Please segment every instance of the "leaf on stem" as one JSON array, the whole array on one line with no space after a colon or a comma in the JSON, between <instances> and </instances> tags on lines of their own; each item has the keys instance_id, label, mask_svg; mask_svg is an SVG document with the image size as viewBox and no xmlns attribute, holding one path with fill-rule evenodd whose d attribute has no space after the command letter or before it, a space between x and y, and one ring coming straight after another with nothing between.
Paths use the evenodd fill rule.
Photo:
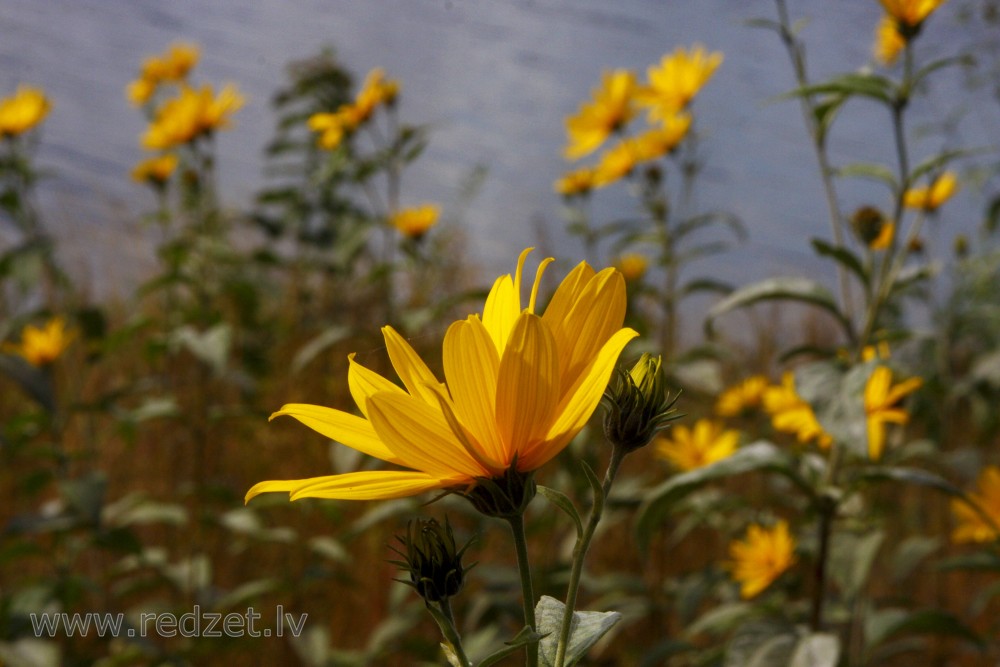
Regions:
<instances>
[{"instance_id":1,"label":"leaf on stem","mask_svg":"<svg viewBox=\"0 0 1000 667\"><path fill-rule=\"evenodd\" d=\"M576 664L621 618L621 614L616 612L573 611L572 626L564 663L565 667ZM565 606L563 603L551 597L543 595L536 606L536 615L538 630L543 636L539 645L539 662L541 667L555 667L555 658Z\"/></svg>"}]
</instances>

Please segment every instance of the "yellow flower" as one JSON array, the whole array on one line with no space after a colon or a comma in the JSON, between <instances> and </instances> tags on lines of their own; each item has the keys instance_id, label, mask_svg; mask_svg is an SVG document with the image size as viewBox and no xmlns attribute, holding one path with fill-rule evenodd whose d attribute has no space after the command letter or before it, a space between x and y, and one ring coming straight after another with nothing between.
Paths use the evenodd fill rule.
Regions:
<instances>
[{"instance_id":1,"label":"yellow flower","mask_svg":"<svg viewBox=\"0 0 1000 667\"><path fill-rule=\"evenodd\" d=\"M663 56L658 66L651 66L648 70L649 84L639 89L636 97L639 103L649 107L650 121L665 121L678 112L686 107L710 78L723 60L723 55L718 52L708 53L702 45L696 44L688 51L682 47L669 54Z\"/></svg>"},{"instance_id":2,"label":"yellow flower","mask_svg":"<svg viewBox=\"0 0 1000 667\"><path fill-rule=\"evenodd\" d=\"M891 16L885 15L880 21L876 29L873 52L878 62L885 66L891 66L897 59L899 54L905 45L905 40L899 31L898 24Z\"/></svg>"},{"instance_id":3,"label":"yellow flower","mask_svg":"<svg viewBox=\"0 0 1000 667\"><path fill-rule=\"evenodd\" d=\"M172 81L182 81L198 62L199 56L199 50L197 46L189 43L175 43L163 54L146 58L143 63L139 78L129 84L126 89L127 98L134 106L141 106L150 100L161 83Z\"/></svg>"},{"instance_id":4,"label":"yellow flower","mask_svg":"<svg viewBox=\"0 0 1000 667\"><path fill-rule=\"evenodd\" d=\"M880 0L888 15L894 19L901 28L916 28L934 11L947 0Z\"/></svg>"},{"instance_id":5,"label":"yellow flower","mask_svg":"<svg viewBox=\"0 0 1000 667\"><path fill-rule=\"evenodd\" d=\"M590 168L583 168L565 174L558 180L554 183L554 190L558 193L567 197L584 194L590 191L594 186L594 170Z\"/></svg>"},{"instance_id":6,"label":"yellow flower","mask_svg":"<svg viewBox=\"0 0 1000 667\"><path fill-rule=\"evenodd\" d=\"M741 598L748 599L754 597L760 593L796 562L795 550L797 542L790 533L787 521L781 520L770 529L757 525L749 526L744 540L735 540L729 545L730 562L728 566L731 571L733 579L740 584Z\"/></svg>"},{"instance_id":7,"label":"yellow flower","mask_svg":"<svg viewBox=\"0 0 1000 667\"><path fill-rule=\"evenodd\" d=\"M769 379L762 375L754 375L727 389L719 396L715 408L716 414L723 417L734 417L740 415L749 410L761 406L765 392L769 386Z\"/></svg>"},{"instance_id":8,"label":"yellow flower","mask_svg":"<svg viewBox=\"0 0 1000 667\"><path fill-rule=\"evenodd\" d=\"M642 161L656 159L671 152L686 136L691 124L691 115L686 113L675 113L665 118L661 127L647 131L635 137L639 155Z\"/></svg>"},{"instance_id":9,"label":"yellow flower","mask_svg":"<svg viewBox=\"0 0 1000 667\"><path fill-rule=\"evenodd\" d=\"M156 150L169 149L189 142L220 129L228 128L231 124L231 115L240 109L244 103L244 98L233 85L226 85L216 97L210 85L205 85L199 90L184 86L177 97L167 100L157 112L151 124L142 138L144 148Z\"/></svg>"},{"instance_id":10,"label":"yellow flower","mask_svg":"<svg viewBox=\"0 0 1000 667\"><path fill-rule=\"evenodd\" d=\"M952 532L952 541L956 543L976 542L981 543L993 542L1000 538L998 531L1000 524L1000 466L987 466L981 472L977 480L978 492L969 493L968 496L992 522L987 521L982 515L967 504L957 499L951 500L951 507L958 524Z\"/></svg>"},{"instance_id":11,"label":"yellow flower","mask_svg":"<svg viewBox=\"0 0 1000 667\"><path fill-rule=\"evenodd\" d=\"M317 145L327 150L333 150L339 146L348 130L348 121L345 115L339 111L332 113L324 112L313 114L308 120L309 129L320 134L317 138Z\"/></svg>"},{"instance_id":12,"label":"yellow flower","mask_svg":"<svg viewBox=\"0 0 1000 667\"><path fill-rule=\"evenodd\" d=\"M367 76L362 88L358 94L354 104L350 107L352 127L356 127L366 121L378 106L393 102L398 94L399 88L398 81L386 79L384 69L375 67Z\"/></svg>"},{"instance_id":13,"label":"yellow flower","mask_svg":"<svg viewBox=\"0 0 1000 667\"><path fill-rule=\"evenodd\" d=\"M726 430L720 422L700 418L691 430L683 425L676 425L671 430L671 437L665 437L658 440L656 446L657 454L668 461L680 471L690 471L726 458L735 452L739 441L739 433L735 430Z\"/></svg>"},{"instance_id":14,"label":"yellow flower","mask_svg":"<svg viewBox=\"0 0 1000 667\"><path fill-rule=\"evenodd\" d=\"M627 123L633 116L635 112L633 97L636 89L635 74L627 70L616 70L603 73L601 86L593 90L593 100L582 104L577 114L566 119L566 126L569 143L565 151L566 159L577 159L594 151L611 135Z\"/></svg>"},{"instance_id":15,"label":"yellow flower","mask_svg":"<svg viewBox=\"0 0 1000 667\"><path fill-rule=\"evenodd\" d=\"M21 345L4 344L4 349L21 356L29 363L34 366L42 366L50 364L60 357L67 348L74 337L74 333L66 328L65 323L61 317L54 317L48 321L43 328L38 328L32 325L25 326L21 334Z\"/></svg>"},{"instance_id":16,"label":"yellow flower","mask_svg":"<svg viewBox=\"0 0 1000 667\"><path fill-rule=\"evenodd\" d=\"M420 206L399 210L390 216L389 223L404 235L410 238L419 239L432 227L437 224L440 211L440 207L430 204L425 204Z\"/></svg>"},{"instance_id":17,"label":"yellow flower","mask_svg":"<svg viewBox=\"0 0 1000 667\"><path fill-rule=\"evenodd\" d=\"M612 184L630 174L639 163L643 161L643 147L633 138L625 138L612 147L603 152L595 168L593 177L594 187L599 188Z\"/></svg>"},{"instance_id":18,"label":"yellow flower","mask_svg":"<svg viewBox=\"0 0 1000 667\"><path fill-rule=\"evenodd\" d=\"M832 438L821 426L811 406L796 393L794 375L790 372L783 374L782 385L768 387L764 393L763 400L765 409L772 417L772 425L778 431L795 434L799 443L815 442L822 449L827 449L832 443Z\"/></svg>"},{"instance_id":19,"label":"yellow flower","mask_svg":"<svg viewBox=\"0 0 1000 667\"><path fill-rule=\"evenodd\" d=\"M178 158L176 154L170 153L147 159L140 162L134 167L131 173L131 177L136 181L142 183L148 182L161 185L168 181L178 165Z\"/></svg>"},{"instance_id":20,"label":"yellow flower","mask_svg":"<svg viewBox=\"0 0 1000 667\"><path fill-rule=\"evenodd\" d=\"M25 85L19 85L15 94L0 101L0 138L19 135L30 130L43 121L50 109L50 103L42 90Z\"/></svg>"},{"instance_id":21,"label":"yellow flower","mask_svg":"<svg viewBox=\"0 0 1000 667\"><path fill-rule=\"evenodd\" d=\"M615 263L616 267L621 273L627 282L632 282L640 280L645 274L648 266L648 260L644 255L636 253L627 253L620 256Z\"/></svg>"},{"instance_id":22,"label":"yellow flower","mask_svg":"<svg viewBox=\"0 0 1000 667\"><path fill-rule=\"evenodd\" d=\"M882 224L878 235L868 244L871 250L879 251L887 249L891 245L895 232L895 223L887 221Z\"/></svg>"},{"instance_id":23,"label":"yellow flower","mask_svg":"<svg viewBox=\"0 0 1000 667\"><path fill-rule=\"evenodd\" d=\"M884 340L872 345L865 346L862 350L862 361L867 362L875 359L882 360L886 360L890 358L891 354L889 343Z\"/></svg>"},{"instance_id":24,"label":"yellow flower","mask_svg":"<svg viewBox=\"0 0 1000 667\"><path fill-rule=\"evenodd\" d=\"M923 209L927 211L934 211L954 195L958 189L957 177L954 172L948 171L943 173L934 180L929 187L908 189L904 196L904 206L911 208Z\"/></svg>"},{"instance_id":25,"label":"yellow flower","mask_svg":"<svg viewBox=\"0 0 1000 667\"><path fill-rule=\"evenodd\" d=\"M260 482L248 491L246 500L264 492L286 492L292 500L307 497L346 499L382 499L409 496L433 489L471 490L481 478L501 479L514 465L521 474L536 470L558 454L586 423L600 401L621 350L638 333L622 326L626 305L624 279L611 267L598 273L582 262L563 280L541 315L535 313L539 283L550 258L540 264L526 305L521 302L522 268L530 248L521 254L514 278L506 274L495 281L482 313L451 324L443 341L444 384L440 382L405 340L389 326L382 329L391 362L405 389L365 368L349 357L348 385L362 417L317 405L287 404L271 416L290 415L329 438L404 469L356 472L308 479Z\"/></svg>"},{"instance_id":26,"label":"yellow flower","mask_svg":"<svg viewBox=\"0 0 1000 667\"><path fill-rule=\"evenodd\" d=\"M911 378L892 387L892 371L887 366L877 366L867 381L864 394L869 459L878 460L883 452L885 440L885 424L889 422L899 424L906 424L910 415L904 410L895 406L902 398L918 389L923 384L920 377Z\"/></svg>"}]
</instances>

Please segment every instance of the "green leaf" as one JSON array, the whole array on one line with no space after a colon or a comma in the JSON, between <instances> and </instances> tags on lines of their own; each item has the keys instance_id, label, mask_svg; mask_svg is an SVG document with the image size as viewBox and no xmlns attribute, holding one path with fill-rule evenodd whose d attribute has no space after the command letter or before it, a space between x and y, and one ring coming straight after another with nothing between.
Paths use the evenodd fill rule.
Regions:
<instances>
[{"instance_id":1,"label":"green leaf","mask_svg":"<svg viewBox=\"0 0 1000 667\"><path fill-rule=\"evenodd\" d=\"M52 384L51 376L43 369L30 365L23 359L19 357L0 354L0 371L16 383L48 413L54 413L56 409L55 394Z\"/></svg>"},{"instance_id":2,"label":"green leaf","mask_svg":"<svg viewBox=\"0 0 1000 667\"><path fill-rule=\"evenodd\" d=\"M715 318L734 310L742 308L764 301L791 300L815 305L831 313L842 326L850 339L854 339L854 335L849 322L841 312L832 294L824 287L815 281L798 277L777 277L750 284L737 290L713 306L706 317L705 328L708 334L712 333Z\"/></svg>"},{"instance_id":3,"label":"green leaf","mask_svg":"<svg viewBox=\"0 0 1000 667\"><path fill-rule=\"evenodd\" d=\"M941 548L943 542L939 537L931 536L916 535L903 540L898 546L894 555L891 570L892 582L896 584L900 583L913 573L922 561Z\"/></svg>"},{"instance_id":4,"label":"green leaf","mask_svg":"<svg viewBox=\"0 0 1000 667\"><path fill-rule=\"evenodd\" d=\"M574 522L577 532L578 538L581 537L584 531L581 518L577 510L567 495L555 489L539 485L536 490L551 503L567 514Z\"/></svg>"},{"instance_id":5,"label":"green leaf","mask_svg":"<svg viewBox=\"0 0 1000 667\"><path fill-rule=\"evenodd\" d=\"M573 611L571 630L564 663L568 667L577 663L621 618L621 614L614 612ZM543 667L554 667L556 651L566 605L551 597L543 595L535 608L538 631L542 636L539 645L539 664Z\"/></svg>"},{"instance_id":6,"label":"green leaf","mask_svg":"<svg viewBox=\"0 0 1000 667\"><path fill-rule=\"evenodd\" d=\"M636 526L637 538L641 549L645 550L654 531L659 528L665 516L676 502L689 493L712 481L756 470L768 469L777 470L786 474L790 473L788 453L769 442L759 441L739 449L729 457L706 466L670 478L648 492L637 513Z\"/></svg>"},{"instance_id":7,"label":"green leaf","mask_svg":"<svg viewBox=\"0 0 1000 667\"><path fill-rule=\"evenodd\" d=\"M839 660L841 650L840 641L836 635L824 633L814 633L800 639L789 662L787 667L836 667Z\"/></svg>"},{"instance_id":8,"label":"green leaf","mask_svg":"<svg viewBox=\"0 0 1000 667\"><path fill-rule=\"evenodd\" d=\"M296 352L291 365L293 374L298 373L317 356L331 346L347 338L351 333L350 327L343 325L334 325L317 335Z\"/></svg>"},{"instance_id":9,"label":"green leaf","mask_svg":"<svg viewBox=\"0 0 1000 667\"><path fill-rule=\"evenodd\" d=\"M232 341L232 329L228 324L220 323L201 333L189 325L185 325L174 330L170 336L171 345L175 348L184 348L191 352L194 356L212 369L217 375L221 375L225 370L228 356Z\"/></svg>"},{"instance_id":10,"label":"green leaf","mask_svg":"<svg viewBox=\"0 0 1000 667\"><path fill-rule=\"evenodd\" d=\"M861 283L867 287L870 282L870 278L861 260L847 248L843 246L835 246L827 242L820 239L812 239L811 243L818 254L833 259L857 277Z\"/></svg>"},{"instance_id":11,"label":"green leaf","mask_svg":"<svg viewBox=\"0 0 1000 667\"><path fill-rule=\"evenodd\" d=\"M931 488L946 494L964 499L965 495L963 490L937 474L921 469L897 466L892 467L884 466L873 466L862 469L857 476L859 480L867 482L896 481Z\"/></svg>"},{"instance_id":12,"label":"green leaf","mask_svg":"<svg viewBox=\"0 0 1000 667\"><path fill-rule=\"evenodd\" d=\"M898 184L894 173L888 168L882 165L871 163L853 163L836 169L837 176L848 178L862 178L872 180L879 181L887 185L893 193L898 190Z\"/></svg>"},{"instance_id":13,"label":"green leaf","mask_svg":"<svg viewBox=\"0 0 1000 667\"><path fill-rule=\"evenodd\" d=\"M869 73L849 73L836 76L825 82L801 87L779 97L779 99L797 97L811 97L815 95L858 96L870 98L891 106L893 105L896 97L896 86L891 80L883 76Z\"/></svg>"},{"instance_id":14,"label":"green leaf","mask_svg":"<svg viewBox=\"0 0 1000 667\"><path fill-rule=\"evenodd\" d=\"M882 531L873 531L867 535L859 536L848 534L839 535L833 542L831 553L831 573L847 601L854 600L864 588L870 575L872 568L885 536Z\"/></svg>"},{"instance_id":15,"label":"green leaf","mask_svg":"<svg viewBox=\"0 0 1000 667\"><path fill-rule=\"evenodd\" d=\"M601 513L605 499L602 483L586 461L581 461L581 466L590 485L594 496L594 512Z\"/></svg>"},{"instance_id":16,"label":"green leaf","mask_svg":"<svg viewBox=\"0 0 1000 667\"><path fill-rule=\"evenodd\" d=\"M721 635L727 632L740 623L759 613L759 609L753 604L746 602L732 602L722 604L711 609L700 617L693 623L685 629L685 635L693 639L701 634Z\"/></svg>"},{"instance_id":17,"label":"green leaf","mask_svg":"<svg viewBox=\"0 0 1000 667\"><path fill-rule=\"evenodd\" d=\"M931 62L921 68L915 73L912 86L917 87L923 79L932 73L943 68L958 65L969 67L975 64L975 59L969 54L938 59Z\"/></svg>"},{"instance_id":18,"label":"green leaf","mask_svg":"<svg viewBox=\"0 0 1000 667\"><path fill-rule=\"evenodd\" d=\"M60 648L58 642L32 638L23 638L12 642L0 641L0 664L12 667L58 667L62 664Z\"/></svg>"},{"instance_id":19,"label":"green leaf","mask_svg":"<svg viewBox=\"0 0 1000 667\"><path fill-rule=\"evenodd\" d=\"M535 632L529 627L525 626L514 638L505 643L506 647L495 652L487 656L477 663L477 667L489 667L497 663L501 660L523 650L524 646L539 642L543 636Z\"/></svg>"},{"instance_id":20,"label":"green leaf","mask_svg":"<svg viewBox=\"0 0 1000 667\"><path fill-rule=\"evenodd\" d=\"M985 644L981 637L964 624L955 616L945 611L937 609L925 609L911 612L895 609L883 610L879 615L873 614L869 621L867 635L869 651L875 647L889 640L904 636L921 635L934 635L955 637L966 641L980 648L984 648Z\"/></svg>"}]
</instances>

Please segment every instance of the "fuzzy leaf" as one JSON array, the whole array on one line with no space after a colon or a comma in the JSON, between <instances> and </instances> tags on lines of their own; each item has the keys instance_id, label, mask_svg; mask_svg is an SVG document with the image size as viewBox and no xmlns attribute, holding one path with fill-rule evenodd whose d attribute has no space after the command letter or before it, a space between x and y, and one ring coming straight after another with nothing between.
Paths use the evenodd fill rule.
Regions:
<instances>
[{"instance_id":1,"label":"fuzzy leaf","mask_svg":"<svg viewBox=\"0 0 1000 667\"><path fill-rule=\"evenodd\" d=\"M564 664L568 667L577 663L593 646L602 637L621 619L621 614L613 612L574 611L572 619L572 626ZM539 633L543 635L539 645L539 664L543 667L554 667L557 647L565 607L563 603L551 597L543 595L536 606L536 616Z\"/></svg>"}]
</instances>

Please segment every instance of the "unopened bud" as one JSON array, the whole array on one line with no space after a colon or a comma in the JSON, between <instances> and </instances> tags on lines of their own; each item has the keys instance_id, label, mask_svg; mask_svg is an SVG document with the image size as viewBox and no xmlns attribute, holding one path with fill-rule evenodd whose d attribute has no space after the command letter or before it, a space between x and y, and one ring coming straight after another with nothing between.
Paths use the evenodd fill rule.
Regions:
<instances>
[{"instance_id":1,"label":"unopened bud","mask_svg":"<svg viewBox=\"0 0 1000 667\"><path fill-rule=\"evenodd\" d=\"M669 397L661 369L661 357L652 357L646 352L629 371L617 370L604 395L607 410L604 421L604 428L606 436L613 446L623 448L626 453L642 447L649 443L657 433L667 428L670 422L680 416L673 407L677 397Z\"/></svg>"},{"instance_id":2,"label":"unopened bud","mask_svg":"<svg viewBox=\"0 0 1000 667\"><path fill-rule=\"evenodd\" d=\"M458 549L452 528L447 520L444 527L434 519L418 519L414 522L408 522L405 537L396 536L403 550L390 547L402 557L402 561L389 561L409 574L409 580L396 580L414 588L426 602L437 602L456 595L463 586L465 570L461 562L463 554L471 542Z\"/></svg>"}]
</instances>

